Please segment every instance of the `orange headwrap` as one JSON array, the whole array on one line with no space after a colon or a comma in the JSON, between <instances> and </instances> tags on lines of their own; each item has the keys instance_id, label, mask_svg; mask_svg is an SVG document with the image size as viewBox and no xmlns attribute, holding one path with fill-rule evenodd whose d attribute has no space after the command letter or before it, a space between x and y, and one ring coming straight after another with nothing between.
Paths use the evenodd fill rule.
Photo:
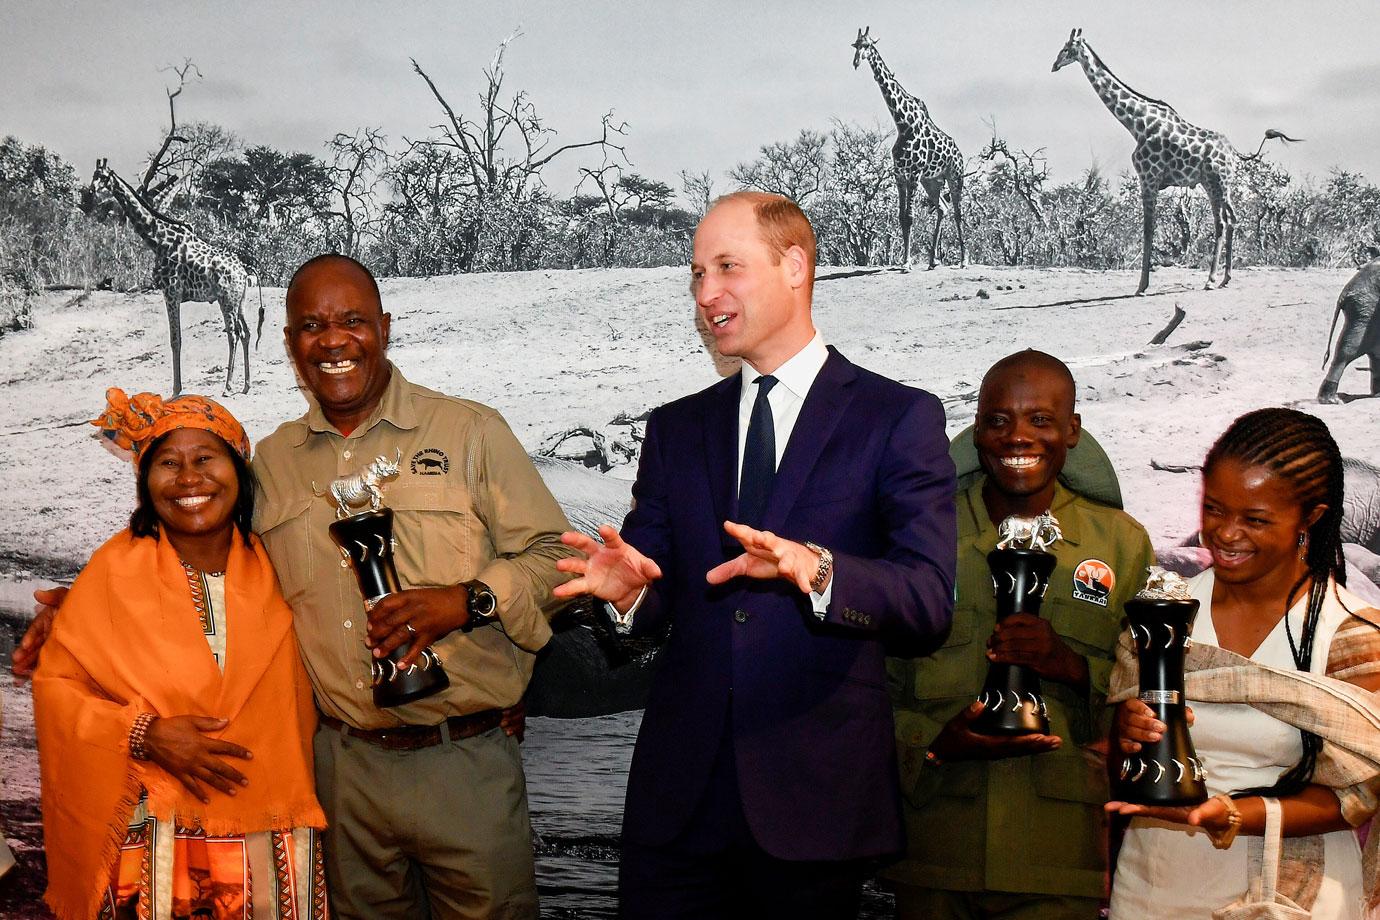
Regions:
<instances>
[{"instance_id":1,"label":"orange headwrap","mask_svg":"<svg viewBox=\"0 0 1380 920\"><path fill-rule=\"evenodd\" d=\"M143 392L128 398L120 388L111 388L106 391L107 405L102 415L89 423L100 427L103 435L120 447L132 452L136 463L144 448L162 435L177 429L190 428L202 429L217 435L246 460L250 459L250 444L244 428L223 406L205 396L185 395L166 401L156 394Z\"/></svg>"}]
</instances>

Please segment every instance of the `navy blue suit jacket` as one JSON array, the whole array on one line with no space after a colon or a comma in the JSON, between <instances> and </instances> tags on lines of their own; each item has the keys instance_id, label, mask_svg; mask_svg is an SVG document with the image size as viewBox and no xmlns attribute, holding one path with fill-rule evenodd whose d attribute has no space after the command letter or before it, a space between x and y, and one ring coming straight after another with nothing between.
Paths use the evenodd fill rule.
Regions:
<instances>
[{"instance_id":1,"label":"navy blue suit jacket","mask_svg":"<svg viewBox=\"0 0 1380 920\"><path fill-rule=\"evenodd\" d=\"M840 860L898 852L903 846L891 707L885 681L883 640L910 642L945 631L951 619L956 547L954 468L947 451L942 406L934 396L859 368L832 350L805 399L778 468L762 527L792 540L817 542L834 552L833 596L825 622L818 621L805 594L783 580L736 579L721 587L707 584L705 572L743 551L721 526L736 517L737 435L741 374L653 411L648 421L631 511L623 524L622 537L656 561L663 571L634 617L637 634L671 627L645 711L631 767L623 826L629 840L654 846L670 843L685 826L704 791L729 710L742 808L758 845L779 859Z\"/></svg>"}]
</instances>

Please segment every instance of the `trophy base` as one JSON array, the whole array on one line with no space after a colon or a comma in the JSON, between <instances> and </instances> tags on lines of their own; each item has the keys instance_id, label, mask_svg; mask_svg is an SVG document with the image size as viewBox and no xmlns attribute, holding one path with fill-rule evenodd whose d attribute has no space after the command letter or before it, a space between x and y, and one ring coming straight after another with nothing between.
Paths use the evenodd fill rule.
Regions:
<instances>
[{"instance_id":1,"label":"trophy base","mask_svg":"<svg viewBox=\"0 0 1380 920\"><path fill-rule=\"evenodd\" d=\"M449 680L447 679L435 686L427 685L407 690L376 688L373 693L373 700L375 705L380 708L389 708L404 705L429 696L449 687Z\"/></svg>"},{"instance_id":2,"label":"trophy base","mask_svg":"<svg viewBox=\"0 0 1380 920\"><path fill-rule=\"evenodd\" d=\"M1172 747L1163 740L1146 746L1137 754L1123 755L1120 768L1112 783L1113 797L1129 803L1154 806L1187 806L1201 804L1208 799L1204 769L1191 747ZM1187 735L1186 727L1180 725L1183 736Z\"/></svg>"},{"instance_id":3,"label":"trophy base","mask_svg":"<svg viewBox=\"0 0 1380 920\"><path fill-rule=\"evenodd\" d=\"M420 664L415 665L406 672L397 671L394 664L408 653L410 647L405 645L395 649L386 659L376 659L373 665L374 673L373 702L380 708L387 708L403 705L429 696L447 689L450 685L449 679L439 659L430 648L423 651Z\"/></svg>"},{"instance_id":4,"label":"trophy base","mask_svg":"<svg viewBox=\"0 0 1380 920\"><path fill-rule=\"evenodd\" d=\"M1037 696L1033 701L1029 698L1023 699L1014 707L1010 704L1009 695L995 691L985 691L977 701L984 703L985 708L970 726L970 730L978 734L993 736L1018 736L1049 733L1049 725L1042 700Z\"/></svg>"}]
</instances>

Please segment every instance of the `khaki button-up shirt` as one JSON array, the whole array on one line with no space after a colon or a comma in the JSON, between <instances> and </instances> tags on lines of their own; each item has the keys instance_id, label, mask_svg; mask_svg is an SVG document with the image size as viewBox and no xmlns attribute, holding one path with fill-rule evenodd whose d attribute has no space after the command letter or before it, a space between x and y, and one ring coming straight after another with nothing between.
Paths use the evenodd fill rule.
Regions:
<instances>
[{"instance_id":1,"label":"khaki button-up shirt","mask_svg":"<svg viewBox=\"0 0 1380 920\"><path fill-rule=\"evenodd\" d=\"M309 395L309 412L260 441L252 464L259 483L255 521L294 614L296 633L321 712L363 729L438 723L448 717L512 705L522 696L532 672L535 654L552 636L547 619L560 605L550 590L566 578L554 568L557 559L574 554L558 538L570 525L518 441L496 410L409 383L393 366L389 384L373 414L347 437L338 433ZM466 633L457 630L434 643L452 684L442 694L383 710L373 705L366 614L354 571L327 531L336 516L335 502L326 491L332 480L358 471L379 455L392 459L400 452L400 476L383 484L384 504L394 512L395 561L402 588L453 585L476 578L492 588L498 600L498 622Z\"/></svg>"}]
</instances>

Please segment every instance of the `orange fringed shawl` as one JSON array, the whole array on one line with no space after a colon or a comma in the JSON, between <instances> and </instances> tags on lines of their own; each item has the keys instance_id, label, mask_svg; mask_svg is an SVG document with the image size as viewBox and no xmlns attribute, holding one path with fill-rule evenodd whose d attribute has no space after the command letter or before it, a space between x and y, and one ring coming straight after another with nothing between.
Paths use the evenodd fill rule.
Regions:
<instances>
[{"instance_id":1,"label":"orange fringed shawl","mask_svg":"<svg viewBox=\"0 0 1380 920\"><path fill-rule=\"evenodd\" d=\"M291 626L291 613L258 537L250 550L235 536L226 571L227 644L224 674L215 662L194 609L187 577L168 540L135 537L126 529L97 550L64 601L34 678L35 717L40 751L42 809L49 877L46 901L61 920L87 920L94 916L141 787L147 790L149 813L161 819L201 825L209 834L236 834L326 825L315 795L311 761L315 716L310 689ZM137 714L146 710L162 716L197 715L230 720L228 726L214 736L248 747L254 758L231 761L249 781L232 798L203 783L211 801L204 805L159 766L130 757L127 737Z\"/></svg>"}]
</instances>

